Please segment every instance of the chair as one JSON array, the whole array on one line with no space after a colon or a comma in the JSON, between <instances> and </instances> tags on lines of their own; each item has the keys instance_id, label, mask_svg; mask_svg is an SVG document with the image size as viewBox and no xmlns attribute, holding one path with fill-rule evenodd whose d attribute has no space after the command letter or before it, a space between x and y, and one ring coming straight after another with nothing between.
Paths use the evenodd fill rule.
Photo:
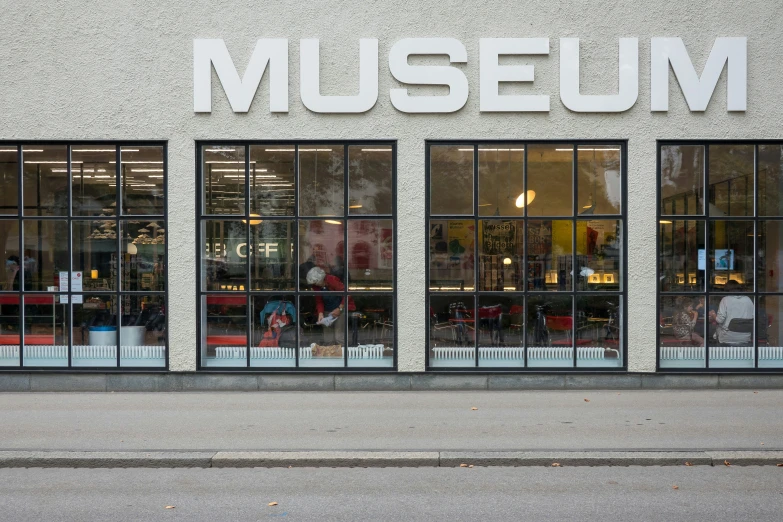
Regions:
<instances>
[{"instance_id":1,"label":"chair","mask_svg":"<svg viewBox=\"0 0 783 522\"><path fill-rule=\"evenodd\" d=\"M546 316L546 323L547 329L550 333L550 339L552 339L551 332L561 332L565 334L565 338L551 341L550 344L554 346L573 346L572 340L573 318L569 316Z\"/></svg>"},{"instance_id":2,"label":"chair","mask_svg":"<svg viewBox=\"0 0 783 522\"><path fill-rule=\"evenodd\" d=\"M746 319L735 318L730 321L727 327L727 330L737 333L745 333L752 334L754 327L754 319L750 318Z\"/></svg>"},{"instance_id":3,"label":"chair","mask_svg":"<svg viewBox=\"0 0 783 522\"><path fill-rule=\"evenodd\" d=\"M519 336L519 342L522 343L523 342L524 318L524 310L523 306L519 305L513 305L509 311L509 315L510 323L509 330L513 332L518 330Z\"/></svg>"}]
</instances>

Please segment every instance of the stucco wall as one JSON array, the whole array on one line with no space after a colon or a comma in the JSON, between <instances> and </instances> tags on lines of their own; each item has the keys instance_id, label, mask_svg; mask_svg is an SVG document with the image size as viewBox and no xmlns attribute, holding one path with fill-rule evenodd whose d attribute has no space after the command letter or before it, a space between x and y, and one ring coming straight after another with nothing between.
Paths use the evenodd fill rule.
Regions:
<instances>
[{"instance_id":1,"label":"stucco wall","mask_svg":"<svg viewBox=\"0 0 783 522\"><path fill-rule=\"evenodd\" d=\"M169 141L170 336L172 370L194 370L196 361L195 212L195 139L349 139L378 138L398 140L399 370L424 370L425 314L424 139L628 139L629 363L630 371L655 371L655 141L661 138L771 139L783 137L783 69L780 65L783 7L779 1L638 2L634 1L592 2L422 0L391 2L350 2L326 0L272 2L197 0L84 2L72 1L30 3L5 0L2 4L3 28L0 32L0 139L160 139ZM649 89L650 40L652 36L682 36L697 70L701 71L716 36L748 36L748 110L744 113L727 113L725 71L706 113L691 114L672 79L669 113L651 113ZM233 114L217 81L213 79L213 113L194 114L192 105L192 42L194 38L224 38L236 65L242 72L257 39L263 37L289 38L289 114L268 113L268 81L264 79L249 114ZM442 115L406 115L390 105L388 89L399 86L388 71L388 51L402 37L439 37L459 38L468 50L468 64L457 66L467 74L471 92L466 106L457 113ZM536 80L532 86L503 86L500 92L550 94L552 111L542 114L481 114L478 109L479 37L550 37L550 56L512 59L507 63L534 63ZM640 38L640 95L635 107L622 114L575 115L559 101L558 38L581 37L583 94L608 94L617 90L617 38L629 36ZM320 115L308 112L299 100L299 38L321 38L322 94L354 94L358 89L358 38L379 38L380 97L374 109L362 115Z\"/></svg>"}]
</instances>

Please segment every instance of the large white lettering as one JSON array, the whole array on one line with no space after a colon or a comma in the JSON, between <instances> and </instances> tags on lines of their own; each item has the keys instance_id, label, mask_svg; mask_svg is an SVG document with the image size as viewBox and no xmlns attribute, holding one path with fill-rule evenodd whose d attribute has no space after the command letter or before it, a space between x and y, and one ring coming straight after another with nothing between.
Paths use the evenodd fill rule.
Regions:
<instances>
[{"instance_id":1,"label":"large white lettering","mask_svg":"<svg viewBox=\"0 0 783 522\"><path fill-rule=\"evenodd\" d=\"M481 38L480 43L480 112L548 112L550 108L550 97L546 95L525 95L503 96L499 95L499 82L534 82L534 69L533 65L509 66L499 66L499 55L549 55L549 38Z\"/></svg>"}]
</instances>

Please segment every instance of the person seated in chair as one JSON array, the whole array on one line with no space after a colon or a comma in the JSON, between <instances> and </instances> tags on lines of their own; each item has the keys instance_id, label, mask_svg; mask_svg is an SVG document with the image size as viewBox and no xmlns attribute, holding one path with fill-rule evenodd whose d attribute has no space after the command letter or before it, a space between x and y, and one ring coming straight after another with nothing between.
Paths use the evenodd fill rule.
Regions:
<instances>
[{"instance_id":1,"label":"person seated in chair","mask_svg":"<svg viewBox=\"0 0 783 522\"><path fill-rule=\"evenodd\" d=\"M699 334L694 332L694 328L697 323L698 312L693 309L693 300L689 297L681 296L676 298L675 303L676 309L672 317L672 330L675 336L679 340L688 341L697 345L703 345L703 339Z\"/></svg>"},{"instance_id":2,"label":"person seated in chair","mask_svg":"<svg viewBox=\"0 0 783 522\"><path fill-rule=\"evenodd\" d=\"M710 311L710 319L716 326L715 336L720 344L735 345L749 345L752 339L754 308L753 302L747 295L730 295L722 298L717 311ZM726 292L738 292L742 291L742 285L735 280L729 280L725 286Z\"/></svg>"}]
</instances>

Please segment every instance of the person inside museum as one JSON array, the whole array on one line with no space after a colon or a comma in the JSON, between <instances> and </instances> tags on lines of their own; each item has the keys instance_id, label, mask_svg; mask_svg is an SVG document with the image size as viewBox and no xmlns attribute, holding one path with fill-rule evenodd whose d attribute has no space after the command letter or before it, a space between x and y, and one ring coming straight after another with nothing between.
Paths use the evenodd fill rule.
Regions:
<instances>
[{"instance_id":1,"label":"person inside museum","mask_svg":"<svg viewBox=\"0 0 783 522\"><path fill-rule=\"evenodd\" d=\"M318 318L318 323L325 327L324 342L333 342L340 345L344 343L345 328L346 324L344 315L346 304L344 295L316 295L315 299ZM326 274L322 268L316 266L310 269L307 274L307 283L312 286L314 291L325 292L341 292L345 291L345 286L339 278L330 274ZM352 301L349 297L347 305L349 311L356 310Z\"/></svg>"},{"instance_id":2,"label":"person inside museum","mask_svg":"<svg viewBox=\"0 0 783 522\"><path fill-rule=\"evenodd\" d=\"M675 303L676 309L672 318L672 329L675 336L678 340L689 341L694 344L699 345L703 345L703 337L694 331L697 324L698 312L694 310L692 297L681 296L676 298Z\"/></svg>"},{"instance_id":3,"label":"person inside museum","mask_svg":"<svg viewBox=\"0 0 783 522\"><path fill-rule=\"evenodd\" d=\"M728 295L721 299L717 312L711 310L709 314L710 320L715 326L714 336L720 344L735 345L749 345L752 340L754 309L753 301L747 295ZM738 292L742 291L742 285L735 280L729 280L725 286L725 292Z\"/></svg>"}]
</instances>

